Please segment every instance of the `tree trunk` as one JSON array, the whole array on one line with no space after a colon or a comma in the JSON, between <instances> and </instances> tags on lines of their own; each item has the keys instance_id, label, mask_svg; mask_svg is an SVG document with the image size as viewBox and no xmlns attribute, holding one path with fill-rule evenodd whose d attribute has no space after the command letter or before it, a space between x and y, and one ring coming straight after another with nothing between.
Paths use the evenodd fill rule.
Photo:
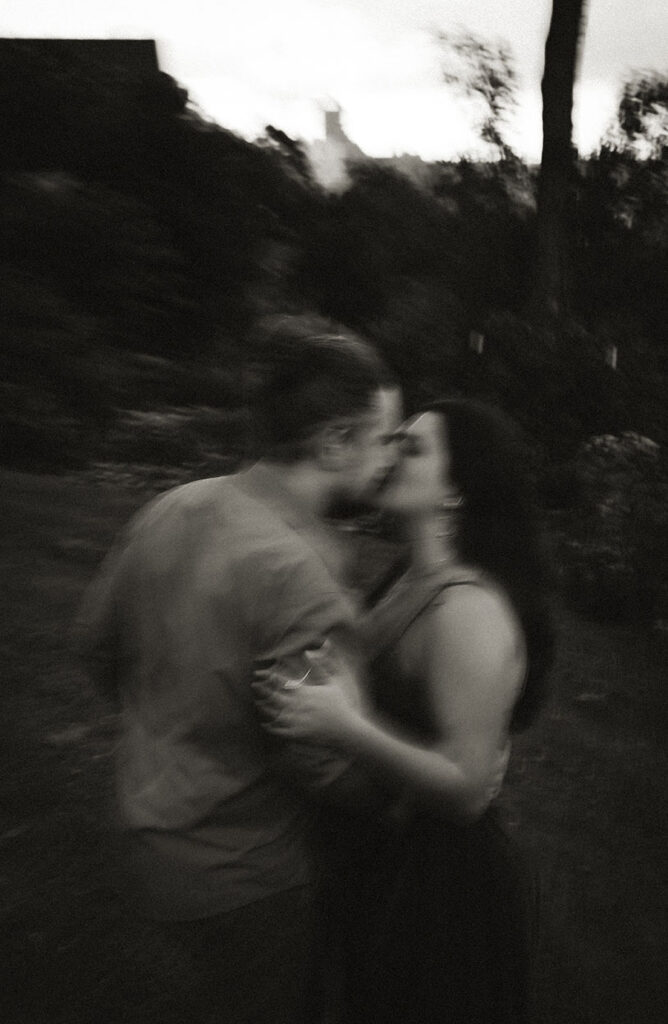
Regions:
<instances>
[{"instance_id":1,"label":"tree trunk","mask_svg":"<svg viewBox=\"0 0 668 1024\"><path fill-rule=\"evenodd\" d=\"M553 0L552 16L545 47L545 59L542 83L543 113L543 143L537 202L537 258L533 300L533 308L540 316L561 317L569 313L569 281L571 266L576 174L576 154L572 141L572 117L573 95L581 30L586 0Z\"/></svg>"}]
</instances>

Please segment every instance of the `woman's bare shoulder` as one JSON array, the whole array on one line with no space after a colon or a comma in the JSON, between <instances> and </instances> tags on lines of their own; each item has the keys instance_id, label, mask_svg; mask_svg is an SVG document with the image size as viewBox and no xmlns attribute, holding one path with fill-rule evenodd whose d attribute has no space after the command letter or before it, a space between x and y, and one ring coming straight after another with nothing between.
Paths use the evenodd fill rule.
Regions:
<instances>
[{"instance_id":1,"label":"woman's bare shoulder","mask_svg":"<svg viewBox=\"0 0 668 1024\"><path fill-rule=\"evenodd\" d=\"M455 723L468 723L467 728L486 723L496 737L505 733L513 707L523 684L526 671L526 648L523 631L513 607L503 591L492 583L478 582L450 587L432 606L422 625L423 632L418 642L423 651L421 664L434 701L448 729L455 729Z\"/></svg>"},{"instance_id":2,"label":"woman's bare shoulder","mask_svg":"<svg viewBox=\"0 0 668 1024\"><path fill-rule=\"evenodd\" d=\"M479 577L443 589L432 603L428 611L415 626L420 629L422 638L429 646L444 647L452 652L463 651L471 658L483 659L487 656L498 660L501 653L511 655L518 651L522 637L521 625L509 598L499 586L483 577Z\"/></svg>"}]
</instances>

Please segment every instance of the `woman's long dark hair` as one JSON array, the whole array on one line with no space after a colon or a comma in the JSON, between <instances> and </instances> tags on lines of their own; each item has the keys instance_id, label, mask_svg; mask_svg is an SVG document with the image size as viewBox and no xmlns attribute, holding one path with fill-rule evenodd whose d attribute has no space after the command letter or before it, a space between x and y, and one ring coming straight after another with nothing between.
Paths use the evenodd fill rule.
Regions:
<instances>
[{"instance_id":1,"label":"woman's long dark hair","mask_svg":"<svg viewBox=\"0 0 668 1024\"><path fill-rule=\"evenodd\" d=\"M525 688L514 710L512 725L515 730L523 729L532 721L544 698L545 679L553 657L554 637L550 613L546 567L538 523L537 511L526 466L527 452L513 423L495 409L470 400L451 399L431 404L427 409L444 416L450 455L450 477L464 499L454 543L461 561L478 567L501 585L510 598L524 630L528 656L528 670Z\"/></svg>"}]
</instances>

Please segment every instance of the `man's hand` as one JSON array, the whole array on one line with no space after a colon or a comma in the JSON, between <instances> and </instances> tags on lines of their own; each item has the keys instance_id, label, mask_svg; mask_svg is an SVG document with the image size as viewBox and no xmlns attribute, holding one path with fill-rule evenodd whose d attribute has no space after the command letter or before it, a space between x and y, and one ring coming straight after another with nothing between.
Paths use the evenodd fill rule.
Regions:
<instances>
[{"instance_id":1,"label":"man's hand","mask_svg":"<svg viewBox=\"0 0 668 1024\"><path fill-rule=\"evenodd\" d=\"M350 746L363 719L346 694L340 675L326 676L322 669L322 658L315 658L312 668L302 677L287 677L273 669L256 672L253 686L263 728L269 733L288 739L306 742L332 744L345 748ZM314 684L319 676L323 681L316 685L310 685L312 670L315 677ZM339 673L346 670L339 668Z\"/></svg>"}]
</instances>

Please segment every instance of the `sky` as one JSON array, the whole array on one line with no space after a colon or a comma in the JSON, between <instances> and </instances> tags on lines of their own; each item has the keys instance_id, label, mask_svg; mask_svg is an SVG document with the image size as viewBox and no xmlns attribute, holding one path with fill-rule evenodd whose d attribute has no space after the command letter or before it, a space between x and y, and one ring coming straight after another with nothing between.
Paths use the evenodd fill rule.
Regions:
<instances>
[{"instance_id":1,"label":"sky","mask_svg":"<svg viewBox=\"0 0 668 1024\"><path fill-rule=\"evenodd\" d=\"M440 53L434 33L467 30L486 41L507 43L513 55L518 79L518 106L505 136L514 149L527 160L539 159L541 143L540 78L552 0L348 0L0 0L0 35L32 37L156 38L161 67L184 85L200 111L223 126L253 140L269 123L306 142L323 136L323 108L339 105L346 134L370 157L412 152L430 160L482 154L474 129L475 115L470 103L442 82ZM613 117L622 83L636 71L652 70L668 75L668 2L660 0L589 0L574 107L574 139L583 154L596 148Z\"/></svg>"}]
</instances>

